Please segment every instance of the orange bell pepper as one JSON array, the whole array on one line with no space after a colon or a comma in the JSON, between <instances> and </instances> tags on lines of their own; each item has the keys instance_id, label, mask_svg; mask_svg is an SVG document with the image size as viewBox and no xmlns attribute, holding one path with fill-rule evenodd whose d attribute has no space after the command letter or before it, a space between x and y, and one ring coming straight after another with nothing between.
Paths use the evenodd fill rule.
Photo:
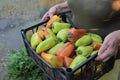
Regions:
<instances>
[{"instance_id":1,"label":"orange bell pepper","mask_svg":"<svg viewBox=\"0 0 120 80\"><path fill-rule=\"evenodd\" d=\"M37 32L40 38L43 40L45 36L44 35L43 30L39 29L38 28Z\"/></svg>"},{"instance_id":2,"label":"orange bell pepper","mask_svg":"<svg viewBox=\"0 0 120 80\"><path fill-rule=\"evenodd\" d=\"M47 22L46 26L47 28L51 28L54 21L55 22L60 22L61 20L61 18L59 16L55 15Z\"/></svg>"},{"instance_id":3,"label":"orange bell pepper","mask_svg":"<svg viewBox=\"0 0 120 80\"><path fill-rule=\"evenodd\" d=\"M54 56L50 58L50 64L54 67L63 67L63 59L61 57L57 56Z\"/></svg>"},{"instance_id":4,"label":"orange bell pepper","mask_svg":"<svg viewBox=\"0 0 120 80\"><path fill-rule=\"evenodd\" d=\"M77 29L73 28L69 30L68 35L68 40L73 43L78 39L87 33L87 30L85 29Z\"/></svg>"},{"instance_id":5,"label":"orange bell pepper","mask_svg":"<svg viewBox=\"0 0 120 80\"><path fill-rule=\"evenodd\" d=\"M48 54L44 52L43 53L42 51L41 56L46 62L50 63L50 59L54 56L56 56L52 54Z\"/></svg>"},{"instance_id":6,"label":"orange bell pepper","mask_svg":"<svg viewBox=\"0 0 120 80\"><path fill-rule=\"evenodd\" d=\"M43 59L54 67L63 67L63 59L61 57L53 55L54 54L49 54L47 53L43 52L42 51L41 56Z\"/></svg>"},{"instance_id":7,"label":"orange bell pepper","mask_svg":"<svg viewBox=\"0 0 120 80\"><path fill-rule=\"evenodd\" d=\"M55 37L55 35L52 31L51 29L45 27L44 26L43 31L45 38L48 38L52 36L53 37Z\"/></svg>"},{"instance_id":8,"label":"orange bell pepper","mask_svg":"<svg viewBox=\"0 0 120 80\"><path fill-rule=\"evenodd\" d=\"M68 58L71 54L72 55L73 52L75 48L74 44L73 44L69 42L66 43L58 49L56 55L62 57L63 59L66 55Z\"/></svg>"},{"instance_id":9,"label":"orange bell pepper","mask_svg":"<svg viewBox=\"0 0 120 80\"><path fill-rule=\"evenodd\" d=\"M95 42L91 43L93 44L93 48L96 50L99 50L102 45L102 43Z\"/></svg>"},{"instance_id":10,"label":"orange bell pepper","mask_svg":"<svg viewBox=\"0 0 120 80\"><path fill-rule=\"evenodd\" d=\"M70 68L69 67L73 60L74 59L66 56L64 58L64 65L66 68Z\"/></svg>"}]
</instances>

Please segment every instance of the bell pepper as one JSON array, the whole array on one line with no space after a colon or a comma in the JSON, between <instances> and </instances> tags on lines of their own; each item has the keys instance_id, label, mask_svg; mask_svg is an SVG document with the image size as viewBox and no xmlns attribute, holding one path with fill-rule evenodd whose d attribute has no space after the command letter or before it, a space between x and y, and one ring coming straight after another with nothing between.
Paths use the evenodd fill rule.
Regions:
<instances>
[{"instance_id":1,"label":"bell pepper","mask_svg":"<svg viewBox=\"0 0 120 80\"><path fill-rule=\"evenodd\" d=\"M51 27L54 21L55 22L60 22L61 20L61 18L59 16L55 15L47 22L46 26L47 28L51 28Z\"/></svg>"},{"instance_id":2,"label":"bell pepper","mask_svg":"<svg viewBox=\"0 0 120 80\"><path fill-rule=\"evenodd\" d=\"M66 56L64 58L64 65L66 68L70 68L69 67L73 60L74 59Z\"/></svg>"},{"instance_id":3,"label":"bell pepper","mask_svg":"<svg viewBox=\"0 0 120 80\"><path fill-rule=\"evenodd\" d=\"M43 40L45 36L44 37L44 33L43 30L39 29L38 28L37 32L40 38Z\"/></svg>"},{"instance_id":4,"label":"bell pepper","mask_svg":"<svg viewBox=\"0 0 120 80\"><path fill-rule=\"evenodd\" d=\"M52 54L48 54L48 53L43 52L42 51L41 56L46 62L50 64L54 67L63 67L63 59L59 57Z\"/></svg>"},{"instance_id":5,"label":"bell pepper","mask_svg":"<svg viewBox=\"0 0 120 80\"><path fill-rule=\"evenodd\" d=\"M88 33L88 35L90 35L92 39L93 42L97 42L102 43L103 41L101 36L97 34L92 33Z\"/></svg>"},{"instance_id":6,"label":"bell pepper","mask_svg":"<svg viewBox=\"0 0 120 80\"><path fill-rule=\"evenodd\" d=\"M92 39L89 35L85 35L80 38L75 42L75 46L79 47L80 46L84 46L88 45L92 43Z\"/></svg>"},{"instance_id":7,"label":"bell pepper","mask_svg":"<svg viewBox=\"0 0 120 80\"><path fill-rule=\"evenodd\" d=\"M77 29L73 28L69 30L68 33L68 40L73 43L77 40L83 36L87 33L87 30L85 29Z\"/></svg>"},{"instance_id":8,"label":"bell pepper","mask_svg":"<svg viewBox=\"0 0 120 80\"><path fill-rule=\"evenodd\" d=\"M54 37L50 37L46 39L39 44L36 49L36 52L39 54L42 52L47 50L53 47L56 43L56 39Z\"/></svg>"},{"instance_id":9,"label":"bell pepper","mask_svg":"<svg viewBox=\"0 0 120 80\"><path fill-rule=\"evenodd\" d=\"M54 54L55 55L58 49L63 45L65 44L62 42L61 42L57 44L48 51L49 54Z\"/></svg>"},{"instance_id":10,"label":"bell pepper","mask_svg":"<svg viewBox=\"0 0 120 80\"><path fill-rule=\"evenodd\" d=\"M31 41L31 36L32 38L33 32L31 31L27 31L26 33L26 37L29 42Z\"/></svg>"},{"instance_id":11,"label":"bell pepper","mask_svg":"<svg viewBox=\"0 0 120 80\"><path fill-rule=\"evenodd\" d=\"M76 51L77 55L82 55L86 57L87 57L92 53L93 49L93 47L91 46L79 46Z\"/></svg>"},{"instance_id":12,"label":"bell pepper","mask_svg":"<svg viewBox=\"0 0 120 80\"><path fill-rule=\"evenodd\" d=\"M51 29L47 28L43 28L44 32L44 34L45 38L54 37L56 37L54 33L53 33Z\"/></svg>"},{"instance_id":13,"label":"bell pepper","mask_svg":"<svg viewBox=\"0 0 120 80\"><path fill-rule=\"evenodd\" d=\"M41 44L42 40L41 39L37 33L34 33L31 38L30 43L32 48L35 49L37 45L39 45L40 42Z\"/></svg>"},{"instance_id":14,"label":"bell pepper","mask_svg":"<svg viewBox=\"0 0 120 80\"><path fill-rule=\"evenodd\" d=\"M81 55L77 55L73 60L69 67L70 68L74 69L72 68L74 68L86 60L87 60L87 58Z\"/></svg>"},{"instance_id":15,"label":"bell pepper","mask_svg":"<svg viewBox=\"0 0 120 80\"><path fill-rule=\"evenodd\" d=\"M68 29L72 26L68 23L64 23L58 22L54 22L52 25L52 30L54 33L58 33L60 30L66 28Z\"/></svg>"},{"instance_id":16,"label":"bell pepper","mask_svg":"<svg viewBox=\"0 0 120 80\"><path fill-rule=\"evenodd\" d=\"M93 42L92 44L94 49L97 50L99 50L102 45L102 43L97 42Z\"/></svg>"},{"instance_id":17,"label":"bell pepper","mask_svg":"<svg viewBox=\"0 0 120 80\"><path fill-rule=\"evenodd\" d=\"M52 54L50 54L43 52L42 51L41 56L44 60L50 64L50 61L51 57L55 56Z\"/></svg>"},{"instance_id":18,"label":"bell pepper","mask_svg":"<svg viewBox=\"0 0 120 80\"><path fill-rule=\"evenodd\" d=\"M61 57L57 56L54 56L50 58L50 64L54 67L63 67L64 66L63 63L63 59Z\"/></svg>"},{"instance_id":19,"label":"bell pepper","mask_svg":"<svg viewBox=\"0 0 120 80\"><path fill-rule=\"evenodd\" d=\"M68 58L71 54L72 56L73 50L74 52L75 47L72 43L68 42L66 43L57 50L57 54L55 55L62 57L63 59L66 55Z\"/></svg>"},{"instance_id":20,"label":"bell pepper","mask_svg":"<svg viewBox=\"0 0 120 80\"><path fill-rule=\"evenodd\" d=\"M64 29L60 30L57 34L57 38L58 38L64 42L68 41L67 40L67 37L69 29Z\"/></svg>"},{"instance_id":21,"label":"bell pepper","mask_svg":"<svg viewBox=\"0 0 120 80\"><path fill-rule=\"evenodd\" d=\"M82 55L77 55L73 60L69 67L70 68L74 69L76 67L82 63L83 62L87 60L87 58ZM81 72L81 68L79 69L73 73L75 74L73 75L76 75ZM83 70L85 68L85 64L82 68Z\"/></svg>"}]
</instances>

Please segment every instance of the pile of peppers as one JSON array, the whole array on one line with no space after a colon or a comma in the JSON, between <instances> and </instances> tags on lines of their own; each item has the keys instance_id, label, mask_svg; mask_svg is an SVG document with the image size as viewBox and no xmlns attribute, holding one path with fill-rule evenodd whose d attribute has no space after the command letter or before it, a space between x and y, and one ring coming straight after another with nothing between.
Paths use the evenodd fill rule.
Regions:
<instances>
[{"instance_id":1,"label":"pile of peppers","mask_svg":"<svg viewBox=\"0 0 120 80\"><path fill-rule=\"evenodd\" d=\"M73 27L68 23L63 22L62 20L59 16L55 15L47 22L47 25L40 28L31 36L31 40L29 40L32 48L36 51L36 53L40 56L48 63L52 66L55 67L62 67L71 68L73 69L78 66L78 65L86 60L87 60L87 58L97 53L99 49L102 45L102 43L103 41L101 36L97 34L87 32L87 30L85 29L78 29Z\"/></svg>"}]
</instances>

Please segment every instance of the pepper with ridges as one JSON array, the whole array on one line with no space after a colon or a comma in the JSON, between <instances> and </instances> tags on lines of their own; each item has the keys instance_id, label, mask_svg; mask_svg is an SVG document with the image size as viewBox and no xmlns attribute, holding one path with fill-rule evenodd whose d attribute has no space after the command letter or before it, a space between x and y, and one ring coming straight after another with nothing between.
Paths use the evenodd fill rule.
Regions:
<instances>
[{"instance_id":1,"label":"pepper with ridges","mask_svg":"<svg viewBox=\"0 0 120 80\"><path fill-rule=\"evenodd\" d=\"M69 42L66 43L58 49L56 55L63 58L66 56L68 57L71 56L75 48L74 44L73 44Z\"/></svg>"},{"instance_id":2,"label":"pepper with ridges","mask_svg":"<svg viewBox=\"0 0 120 80\"><path fill-rule=\"evenodd\" d=\"M91 46L79 46L76 51L77 55L82 55L86 57L87 57L92 53L93 49L93 47Z\"/></svg>"},{"instance_id":3,"label":"pepper with ridges","mask_svg":"<svg viewBox=\"0 0 120 80\"><path fill-rule=\"evenodd\" d=\"M79 47L80 46L84 46L88 45L92 43L92 39L89 35L85 35L80 38L75 42L75 46Z\"/></svg>"},{"instance_id":4,"label":"pepper with ridges","mask_svg":"<svg viewBox=\"0 0 120 80\"><path fill-rule=\"evenodd\" d=\"M61 42L57 44L48 51L49 54L54 54L55 55L58 49L63 45L64 45L64 42Z\"/></svg>"},{"instance_id":5,"label":"pepper with ridges","mask_svg":"<svg viewBox=\"0 0 120 80\"><path fill-rule=\"evenodd\" d=\"M57 38L58 38L64 42L68 41L67 40L67 37L69 29L64 29L60 30L57 34Z\"/></svg>"},{"instance_id":6,"label":"pepper with ridges","mask_svg":"<svg viewBox=\"0 0 120 80\"><path fill-rule=\"evenodd\" d=\"M71 25L68 23L55 22L52 24L52 30L54 33L58 33L60 30L65 28L69 29Z\"/></svg>"},{"instance_id":7,"label":"pepper with ridges","mask_svg":"<svg viewBox=\"0 0 120 80\"><path fill-rule=\"evenodd\" d=\"M50 37L46 39L39 44L36 49L36 52L39 54L42 52L47 50L53 47L56 43L56 38L52 37Z\"/></svg>"}]
</instances>

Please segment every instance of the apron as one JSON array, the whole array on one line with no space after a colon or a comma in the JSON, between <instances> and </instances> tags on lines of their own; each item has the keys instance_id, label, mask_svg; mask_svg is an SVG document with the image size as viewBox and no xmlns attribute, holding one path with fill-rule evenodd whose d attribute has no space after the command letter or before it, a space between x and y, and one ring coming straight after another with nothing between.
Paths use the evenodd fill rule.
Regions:
<instances>
[{"instance_id":1,"label":"apron","mask_svg":"<svg viewBox=\"0 0 120 80\"><path fill-rule=\"evenodd\" d=\"M96 33L100 35L104 38L106 36L110 33L114 31L119 29L120 31L120 12L117 12L113 10L113 8L112 4L114 0L68 0L68 4L70 9L71 9L72 15L72 21L74 25L73 26L77 28L81 28L89 30L87 31L89 32ZM117 78L118 73L116 73L120 70L119 66L120 66L117 62L116 60L117 65L115 65L114 69L110 72L102 77L100 80L118 80L116 79L112 76L114 75L111 76L111 74L113 74L114 73L116 78ZM120 80L120 75L119 73L118 79L119 80ZM119 54L120 49L118 52L120 58L120 52ZM116 7L115 5L114 9Z\"/></svg>"},{"instance_id":2,"label":"apron","mask_svg":"<svg viewBox=\"0 0 120 80\"><path fill-rule=\"evenodd\" d=\"M119 16L120 18L119 14L116 18L117 13L116 15L115 11L112 8L112 0L68 0L68 4L71 10L72 14L72 20L74 24L74 27L78 28L82 28L86 29L90 32L96 33L104 37L111 32L116 30L120 29L120 21Z\"/></svg>"}]
</instances>

